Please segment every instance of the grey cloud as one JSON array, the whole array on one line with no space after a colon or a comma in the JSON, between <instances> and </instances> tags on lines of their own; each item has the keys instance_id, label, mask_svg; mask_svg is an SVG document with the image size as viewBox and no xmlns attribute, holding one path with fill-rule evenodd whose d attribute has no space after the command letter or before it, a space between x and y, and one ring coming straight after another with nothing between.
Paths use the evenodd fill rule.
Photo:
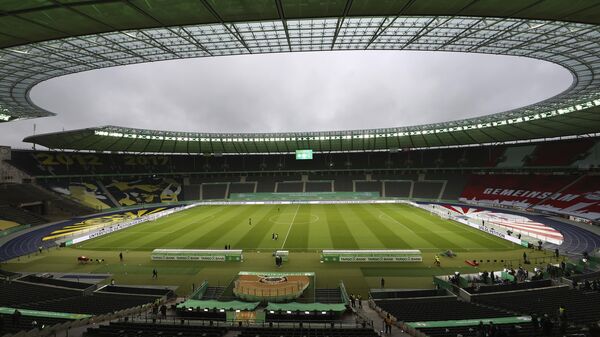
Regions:
<instances>
[{"instance_id":1,"label":"grey cloud","mask_svg":"<svg viewBox=\"0 0 600 337\"><path fill-rule=\"evenodd\" d=\"M467 118L508 110L536 102L569 88L572 78L567 70L551 63L516 57L466 54L382 51L352 52L331 52L238 56L170 61L113 68L71 75L45 82L34 88L31 97L35 103L58 114L54 117L0 124L0 144L26 146L20 140L32 133L32 125L36 122L38 132L52 132L111 124L122 126L167 130L213 132L265 132L334 130L405 126Z\"/></svg>"}]
</instances>

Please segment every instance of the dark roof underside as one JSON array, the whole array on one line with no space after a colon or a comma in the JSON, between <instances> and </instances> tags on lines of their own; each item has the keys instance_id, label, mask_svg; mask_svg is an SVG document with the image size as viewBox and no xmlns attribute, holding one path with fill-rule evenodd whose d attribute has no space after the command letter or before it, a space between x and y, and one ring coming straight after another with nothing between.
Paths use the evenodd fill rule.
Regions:
<instances>
[{"instance_id":1,"label":"dark roof underside","mask_svg":"<svg viewBox=\"0 0 600 337\"><path fill-rule=\"evenodd\" d=\"M176 0L0 0L0 47L6 51L2 59L6 68L0 77L0 101L17 113L22 109L21 115L0 112L0 122L16 118L33 118L52 114L33 105L28 98L28 91L39 81L69 73L121 64L105 58L113 54L128 54L116 40L112 42L116 51L108 56L86 46L95 44L106 49L106 39L72 41L64 45L38 45L31 51L15 46L82 35L138 29L172 26L212 24L221 25L227 31L221 35L232 39L229 44L242 40L237 23L275 20L281 22L290 45L287 22L298 19L333 18L335 34L330 49L341 41L335 41L347 17L386 17L375 32L383 32L392 18L412 16L491 17L561 21L600 25L600 0ZM529 33L510 30L497 32L493 36L515 45L503 48L507 55L524 55L553 61L566 67L579 77L579 86L564 94L566 98L575 97L578 104L595 99L594 106L563 114L499 125L486 125L497 120L535 114L537 105L522 114L516 110L499 117L485 116L473 121L453 121L434 127L440 129L473 124L475 128L449 132L421 133L425 126L410 127L411 133L400 132L402 128L335 132L263 134L226 134L220 135L131 129L118 127L103 127L33 136L24 140L52 148L109 151L190 153L223 153L285 152L307 148L324 151L341 151L445 146L502 142L517 140L538 139L593 133L600 131L600 102L597 98L597 62L595 56L594 25L563 33L558 23L554 29L544 23L530 26L532 33L538 31L538 37L512 41L509 36ZM541 54L547 49L543 46L528 51L526 47L540 39L558 39L566 34L573 34L573 40L564 40L565 48L553 42L547 47L570 51L572 55L565 61L557 60ZM171 50L145 33L123 33L115 38L128 40L122 44L135 43L159 50L166 50L167 58L176 58ZM467 51L501 53L488 47L497 42L495 38ZM87 61L61 56L63 50L91 59ZM145 57L129 56L124 64L144 62ZM565 104L540 109L540 113L574 106ZM440 46L440 50L465 37L459 34ZM255 47L244 45L235 54L250 52ZM59 59L51 62L47 58L35 59L44 53ZM197 53L212 56L211 49L201 48ZM17 64L9 58L20 57L21 64ZM156 53L151 49L147 59ZM577 35L580 30L587 35ZM459 48L450 51L464 51Z\"/></svg>"},{"instance_id":2,"label":"dark roof underside","mask_svg":"<svg viewBox=\"0 0 600 337\"><path fill-rule=\"evenodd\" d=\"M328 0L127 0L5 0L0 2L0 48L72 36L131 29L195 24L309 18L338 17L434 15L511 17L518 18L553 20L600 24L600 2L595 0Z\"/></svg>"}]
</instances>

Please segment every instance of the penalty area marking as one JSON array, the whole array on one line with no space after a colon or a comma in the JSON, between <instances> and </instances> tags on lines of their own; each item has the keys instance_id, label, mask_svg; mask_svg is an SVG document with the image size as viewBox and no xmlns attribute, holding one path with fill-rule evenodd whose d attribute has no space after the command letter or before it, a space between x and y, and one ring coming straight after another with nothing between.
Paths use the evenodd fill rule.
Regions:
<instances>
[{"instance_id":1,"label":"penalty area marking","mask_svg":"<svg viewBox=\"0 0 600 337\"><path fill-rule=\"evenodd\" d=\"M298 204L297 208L290 224L288 231L281 247L282 248L284 248L286 242L288 238L294 223L296 217L298 213L300 206L300 204Z\"/></svg>"}]
</instances>

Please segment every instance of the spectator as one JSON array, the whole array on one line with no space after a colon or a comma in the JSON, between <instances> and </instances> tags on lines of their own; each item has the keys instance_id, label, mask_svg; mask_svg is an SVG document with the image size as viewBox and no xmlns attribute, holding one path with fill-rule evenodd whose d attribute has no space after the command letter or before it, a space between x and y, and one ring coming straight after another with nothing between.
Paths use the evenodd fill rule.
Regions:
<instances>
[{"instance_id":1,"label":"spectator","mask_svg":"<svg viewBox=\"0 0 600 337\"><path fill-rule=\"evenodd\" d=\"M162 318L166 319L167 309L167 307L164 303L160 308L160 313L161 311Z\"/></svg>"},{"instance_id":2,"label":"spectator","mask_svg":"<svg viewBox=\"0 0 600 337\"><path fill-rule=\"evenodd\" d=\"M533 313L529 316L531 316L531 322L533 329L534 335L536 336L538 335L539 325L539 320L537 314Z\"/></svg>"},{"instance_id":3,"label":"spectator","mask_svg":"<svg viewBox=\"0 0 600 337\"><path fill-rule=\"evenodd\" d=\"M15 310L12 317L14 327L20 325L20 322L21 314L19 310L15 309Z\"/></svg>"},{"instance_id":4,"label":"spectator","mask_svg":"<svg viewBox=\"0 0 600 337\"><path fill-rule=\"evenodd\" d=\"M385 329L385 333L387 334L391 334L392 326L393 321L389 313L388 313L385 319L384 318Z\"/></svg>"},{"instance_id":5,"label":"spectator","mask_svg":"<svg viewBox=\"0 0 600 337\"><path fill-rule=\"evenodd\" d=\"M488 329L488 336L496 336L497 328L493 323L492 321L489 321Z\"/></svg>"},{"instance_id":6,"label":"spectator","mask_svg":"<svg viewBox=\"0 0 600 337\"><path fill-rule=\"evenodd\" d=\"M566 332L568 324L567 321L568 319L566 310L564 306L562 304L559 308L559 313L558 317L559 321L559 329L561 334L567 333Z\"/></svg>"},{"instance_id":7,"label":"spectator","mask_svg":"<svg viewBox=\"0 0 600 337\"><path fill-rule=\"evenodd\" d=\"M486 337L486 329L484 324L483 321L480 321L478 326L477 329L477 337Z\"/></svg>"},{"instance_id":8,"label":"spectator","mask_svg":"<svg viewBox=\"0 0 600 337\"><path fill-rule=\"evenodd\" d=\"M159 308L157 303L154 303L152 306L152 312L153 318L156 318L158 314Z\"/></svg>"},{"instance_id":9,"label":"spectator","mask_svg":"<svg viewBox=\"0 0 600 337\"><path fill-rule=\"evenodd\" d=\"M541 321L542 329L544 336L551 336L553 331L554 325L550 318L549 318L547 314L545 314Z\"/></svg>"},{"instance_id":10,"label":"spectator","mask_svg":"<svg viewBox=\"0 0 600 337\"><path fill-rule=\"evenodd\" d=\"M589 329L590 337L600 337L600 327L598 323L592 323L594 324L590 324Z\"/></svg>"},{"instance_id":11,"label":"spectator","mask_svg":"<svg viewBox=\"0 0 600 337\"><path fill-rule=\"evenodd\" d=\"M560 305L559 307L558 314L559 319L567 319L566 307L565 309L564 305Z\"/></svg>"}]
</instances>

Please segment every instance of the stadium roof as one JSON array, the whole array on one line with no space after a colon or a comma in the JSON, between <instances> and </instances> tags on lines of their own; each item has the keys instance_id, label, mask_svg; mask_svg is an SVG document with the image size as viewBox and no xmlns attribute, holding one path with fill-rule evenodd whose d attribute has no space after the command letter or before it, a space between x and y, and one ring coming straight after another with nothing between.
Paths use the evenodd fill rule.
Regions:
<instances>
[{"instance_id":1,"label":"stadium roof","mask_svg":"<svg viewBox=\"0 0 600 337\"><path fill-rule=\"evenodd\" d=\"M0 2L0 120L6 121L52 115L34 104L28 98L30 89L39 82L55 77L77 72L121 65L182 58L261 53L325 50L410 50L484 53L531 57L556 63L570 70L574 79L572 86L561 94L533 105L492 115L451 122L398 128L328 132L310 132L263 134L230 134L186 133L106 127L27 137L26 141L53 148L88 150L169 152L283 152L306 147L321 150L351 150L438 146L546 138L597 132L600 128L600 77L600 1L582 0L333 0L190 0L174 1L152 0L114 0L104 1L82 0L21 0Z\"/></svg>"}]
</instances>

